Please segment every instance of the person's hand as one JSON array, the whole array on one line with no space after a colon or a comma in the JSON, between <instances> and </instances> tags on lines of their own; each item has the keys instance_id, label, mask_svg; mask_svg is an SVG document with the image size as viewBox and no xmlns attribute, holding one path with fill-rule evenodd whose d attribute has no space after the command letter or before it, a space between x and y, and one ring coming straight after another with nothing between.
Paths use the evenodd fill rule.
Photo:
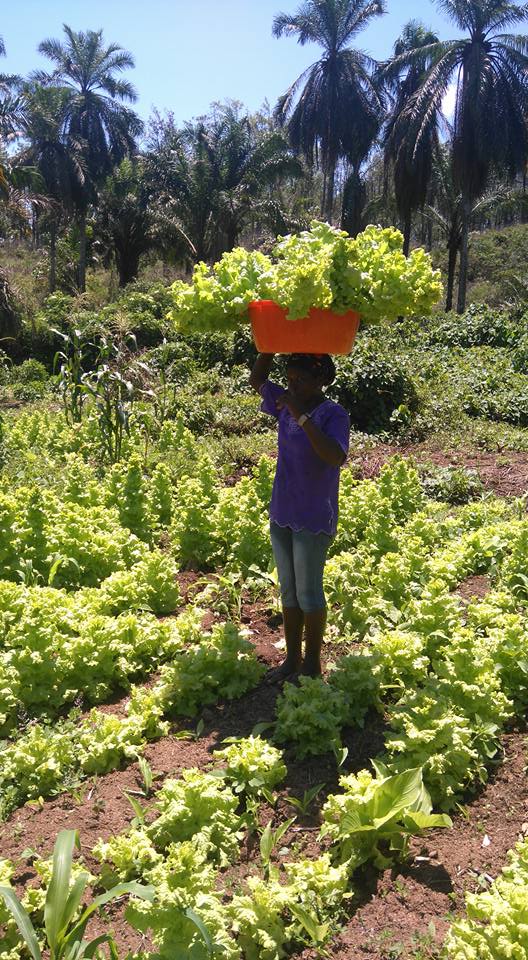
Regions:
<instances>
[{"instance_id":1,"label":"person's hand","mask_svg":"<svg viewBox=\"0 0 528 960\"><path fill-rule=\"evenodd\" d=\"M301 415L304 411L295 397L293 397L290 391L287 390L279 396L276 401L276 405L279 410L286 408L294 419L298 420Z\"/></svg>"}]
</instances>

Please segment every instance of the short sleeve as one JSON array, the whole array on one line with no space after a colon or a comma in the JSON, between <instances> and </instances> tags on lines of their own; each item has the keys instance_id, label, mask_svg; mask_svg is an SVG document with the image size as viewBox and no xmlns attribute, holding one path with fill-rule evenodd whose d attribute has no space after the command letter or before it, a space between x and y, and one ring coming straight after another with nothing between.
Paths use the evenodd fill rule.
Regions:
<instances>
[{"instance_id":1,"label":"short sleeve","mask_svg":"<svg viewBox=\"0 0 528 960\"><path fill-rule=\"evenodd\" d=\"M282 387L268 380L266 380L260 389L260 393L262 398L261 411L278 419L280 415L280 411L276 405L276 400L286 391Z\"/></svg>"},{"instance_id":2,"label":"short sleeve","mask_svg":"<svg viewBox=\"0 0 528 960\"><path fill-rule=\"evenodd\" d=\"M322 429L326 436L336 441L342 449L346 456L349 450L350 436L350 419L348 414L344 408L338 404L334 404L330 415L322 427Z\"/></svg>"}]
</instances>

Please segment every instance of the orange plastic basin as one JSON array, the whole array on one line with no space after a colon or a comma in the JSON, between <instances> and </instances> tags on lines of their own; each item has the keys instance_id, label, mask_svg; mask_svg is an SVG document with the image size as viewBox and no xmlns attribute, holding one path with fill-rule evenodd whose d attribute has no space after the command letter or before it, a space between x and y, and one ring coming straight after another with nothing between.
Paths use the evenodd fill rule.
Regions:
<instances>
[{"instance_id":1,"label":"orange plastic basin","mask_svg":"<svg viewBox=\"0 0 528 960\"><path fill-rule=\"evenodd\" d=\"M341 315L326 309L312 308L307 317L292 321L287 318L287 311L274 302L262 300L250 303L248 308L255 344L259 352L284 354L299 353L336 354L347 354L351 352L360 322L360 315L353 310Z\"/></svg>"}]
</instances>

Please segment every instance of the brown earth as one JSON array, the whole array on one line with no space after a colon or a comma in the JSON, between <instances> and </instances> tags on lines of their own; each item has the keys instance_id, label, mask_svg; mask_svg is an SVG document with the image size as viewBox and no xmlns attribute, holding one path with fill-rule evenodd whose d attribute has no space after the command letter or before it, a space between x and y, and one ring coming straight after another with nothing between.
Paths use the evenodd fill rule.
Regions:
<instances>
[{"instance_id":1,"label":"brown earth","mask_svg":"<svg viewBox=\"0 0 528 960\"><path fill-rule=\"evenodd\" d=\"M484 575L472 575L460 583L456 589L455 593L459 596L464 604L468 603L476 599L481 600L491 591L491 583L488 576Z\"/></svg>"},{"instance_id":2,"label":"brown earth","mask_svg":"<svg viewBox=\"0 0 528 960\"><path fill-rule=\"evenodd\" d=\"M514 451L494 452L458 449L451 450L438 447L431 440L416 444L377 444L371 450L351 447L347 464L357 475L360 479L376 478L384 464L392 457L397 455L412 458L419 464L431 463L437 466L462 467L476 471L485 487L500 497L520 497L528 492L528 452L518 452ZM226 484L231 486L244 476L252 475L249 466L240 468L226 479Z\"/></svg>"},{"instance_id":3,"label":"brown earth","mask_svg":"<svg viewBox=\"0 0 528 960\"><path fill-rule=\"evenodd\" d=\"M357 471L359 478L375 478L389 458L396 455L414 458L418 464L429 462L439 466L458 466L476 471L485 487L501 497L522 497L528 490L528 452L516 452L494 453L481 451L473 452L462 450L439 450L425 443L400 446L381 444L368 451L355 451L351 448L350 457L350 465Z\"/></svg>"}]
</instances>

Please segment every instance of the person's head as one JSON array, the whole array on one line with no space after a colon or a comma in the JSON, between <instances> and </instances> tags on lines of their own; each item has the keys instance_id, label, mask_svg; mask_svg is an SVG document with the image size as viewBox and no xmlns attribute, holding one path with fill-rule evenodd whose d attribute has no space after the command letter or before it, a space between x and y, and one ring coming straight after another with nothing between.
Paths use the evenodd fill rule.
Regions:
<instances>
[{"instance_id":1,"label":"person's head","mask_svg":"<svg viewBox=\"0 0 528 960\"><path fill-rule=\"evenodd\" d=\"M336 370L333 360L329 355L309 354L292 354L287 361L287 375L288 389L292 395L297 397L302 401L308 401L321 393L325 387L330 385L334 381L336 374Z\"/></svg>"}]
</instances>

